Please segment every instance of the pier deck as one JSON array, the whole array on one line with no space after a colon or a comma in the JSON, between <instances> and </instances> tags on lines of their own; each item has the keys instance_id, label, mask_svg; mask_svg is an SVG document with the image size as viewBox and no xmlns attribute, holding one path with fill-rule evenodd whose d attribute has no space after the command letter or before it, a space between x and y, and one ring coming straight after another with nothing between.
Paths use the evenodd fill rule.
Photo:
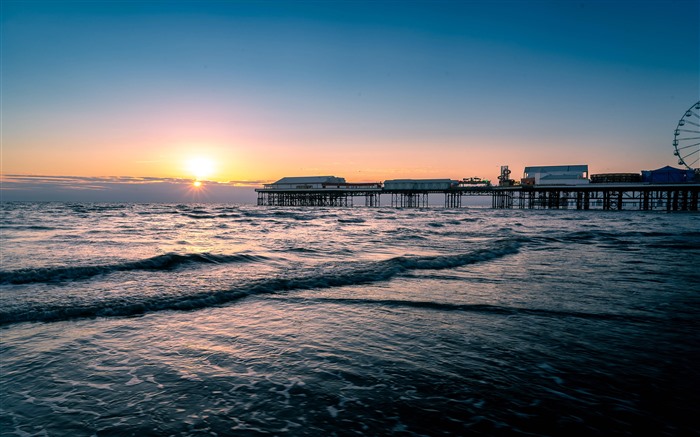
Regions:
<instances>
[{"instance_id":1,"label":"pier deck","mask_svg":"<svg viewBox=\"0 0 700 437\"><path fill-rule=\"evenodd\" d=\"M698 211L700 206L700 184L644 184L640 183L618 184L592 184L576 186L533 186L503 187L495 188L492 207L497 208L543 209L572 209L587 210L591 209L614 210L637 210Z\"/></svg>"},{"instance_id":2,"label":"pier deck","mask_svg":"<svg viewBox=\"0 0 700 437\"><path fill-rule=\"evenodd\" d=\"M390 196L389 206L407 208L423 208L428 207L429 194L443 194L445 208L462 208L462 198L466 196L491 196L493 209L557 209L600 210L691 211L696 212L700 210L700 183L662 184L629 183L623 184L615 183L605 184L593 183L583 185L567 186L546 185L498 187L451 187L447 189L391 190L384 188L351 187L345 188L318 188L278 189L270 187L255 189L258 194L257 204L263 206L304 206L349 207L356 204L371 207L380 207L382 194ZM359 203L354 200L358 198L363 199Z\"/></svg>"}]
</instances>

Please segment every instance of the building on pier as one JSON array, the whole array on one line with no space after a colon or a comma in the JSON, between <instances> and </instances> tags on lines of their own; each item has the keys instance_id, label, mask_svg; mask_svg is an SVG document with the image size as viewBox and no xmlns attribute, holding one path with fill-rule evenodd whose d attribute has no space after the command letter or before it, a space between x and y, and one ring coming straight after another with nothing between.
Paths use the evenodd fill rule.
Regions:
<instances>
[{"instance_id":1,"label":"building on pier","mask_svg":"<svg viewBox=\"0 0 700 437\"><path fill-rule=\"evenodd\" d=\"M584 185L589 183L588 174L588 165L561 165L557 166L537 166L525 167L523 177L521 180L521 185Z\"/></svg>"},{"instance_id":2,"label":"building on pier","mask_svg":"<svg viewBox=\"0 0 700 437\"><path fill-rule=\"evenodd\" d=\"M410 208L425 208L429 206L429 193L445 193L445 206L453 205L458 206L460 203L455 195L450 196L449 191L458 187L460 181L448 179L396 179L384 181L383 192L391 194L391 206L395 207Z\"/></svg>"},{"instance_id":3,"label":"building on pier","mask_svg":"<svg viewBox=\"0 0 700 437\"><path fill-rule=\"evenodd\" d=\"M690 183L694 182L695 172L692 170L675 168L670 166L666 166L655 170L645 171L641 171L642 180L643 182L655 184L684 183Z\"/></svg>"},{"instance_id":4,"label":"building on pier","mask_svg":"<svg viewBox=\"0 0 700 437\"><path fill-rule=\"evenodd\" d=\"M603 173L601 174L595 174L591 175L591 183L642 183L642 175L639 173Z\"/></svg>"},{"instance_id":5,"label":"building on pier","mask_svg":"<svg viewBox=\"0 0 700 437\"><path fill-rule=\"evenodd\" d=\"M344 178L332 176L306 176L304 177L285 177L271 184L267 184L263 187L267 189L285 190L308 189L318 189L323 188L324 184L343 184L347 182Z\"/></svg>"},{"instance_id":6,"label":"building on pier","mask_svg":"<svg viewBox=\"0 0 700 437\"><path fill-rule=\"evenodd\" d=\"M332 176L309 176L305 177L285 177L274 183L266 184L262 187L255 190L258 194L257 204L264 206L318 206L345 207L354 206L356 197L363 197L365 206L379 206L382 184L378 182L372 183L348 183L344 178Z\"/></svg>"},{"instance_id":7,"label":"building on pier","mask_svg":"<svg viewBox=\"0 0 700 437\"><path fill-rule=\"evenodd\" d=\"M392 180L388 180L384 182L384 189L387 191L433 191L437 190L439 191L446 190L458 185L459 181L448 179L396 179Z\"/></svg>"}]
</instances>

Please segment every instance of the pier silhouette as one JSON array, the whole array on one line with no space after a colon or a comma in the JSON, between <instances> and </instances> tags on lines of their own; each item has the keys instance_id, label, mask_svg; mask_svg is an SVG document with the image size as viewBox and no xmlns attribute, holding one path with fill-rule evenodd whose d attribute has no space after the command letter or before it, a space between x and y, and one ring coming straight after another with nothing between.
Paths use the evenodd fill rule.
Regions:
<instances>
[{"instance_id":1,"label":"pier silhouette","mask_svg":"<svg viewBox=\"0 0 700 437\"><path fill-rule=\"evenodd\" d=\"M387 182L367 183L328 183L316 181L312 183L294 184L269 184L255 190L258 195L257 204L261 206L320 207L348 207L357 206L382 207L382 197L389 197L388 206L402 208L425 208L429 206L429 195L444 195L444 208L463 208L463 198L474 196L491 196L491 208L500 209L562 209L593 210L696 211L700 210L700 183L590 183L583 185L513 185L507 186L472 185L446 180L403 180L415 182L414 186Z\"/></svg>"}]
</instances>

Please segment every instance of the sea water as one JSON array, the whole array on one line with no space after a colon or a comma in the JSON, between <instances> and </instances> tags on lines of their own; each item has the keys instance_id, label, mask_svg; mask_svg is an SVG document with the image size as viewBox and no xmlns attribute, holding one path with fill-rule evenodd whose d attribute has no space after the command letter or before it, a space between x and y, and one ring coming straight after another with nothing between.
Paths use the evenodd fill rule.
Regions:
<instances>
[{"instance_id":1,"label":"sea water","mask_svg":"<svg viewBox=\"0 0 700 437\"><path fill-rule=\"evenodd\" d=\"M696 214L549 210L341 208L287 208L232 205L2 203L0 280L1 388L0 434L4 436L369 435L697 435L700 382L700 216Z\"/></svg>"}]
</instances>

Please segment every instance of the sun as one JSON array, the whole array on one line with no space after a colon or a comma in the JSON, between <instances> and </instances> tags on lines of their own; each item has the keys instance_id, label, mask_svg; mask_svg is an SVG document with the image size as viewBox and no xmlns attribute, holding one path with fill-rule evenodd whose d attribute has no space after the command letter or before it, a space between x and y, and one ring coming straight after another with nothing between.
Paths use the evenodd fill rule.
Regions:
<instances>
[{"instance_id":1,"label":"sun","mask_svg":"<svg viewBox=\"0 0 700 437\"><path fill-rule=\"evenodd\" d=\"M193 186L196 188L200 188L202 186L202 182L198 180L196 180L193 182Z\"/></svg>"},{"instance_id":2,"label":"sun","mask_svg":"<svg viewBox=\"0 0 700 437\"><path fill-rule=\"evenodd\" d=\"M198 181L202 179L211 175L214 171L214 163L211 159L203 157L197 157L189 159L186 163L186 167L187 171L191 173Z\"/></svg>"}]
</instances>

